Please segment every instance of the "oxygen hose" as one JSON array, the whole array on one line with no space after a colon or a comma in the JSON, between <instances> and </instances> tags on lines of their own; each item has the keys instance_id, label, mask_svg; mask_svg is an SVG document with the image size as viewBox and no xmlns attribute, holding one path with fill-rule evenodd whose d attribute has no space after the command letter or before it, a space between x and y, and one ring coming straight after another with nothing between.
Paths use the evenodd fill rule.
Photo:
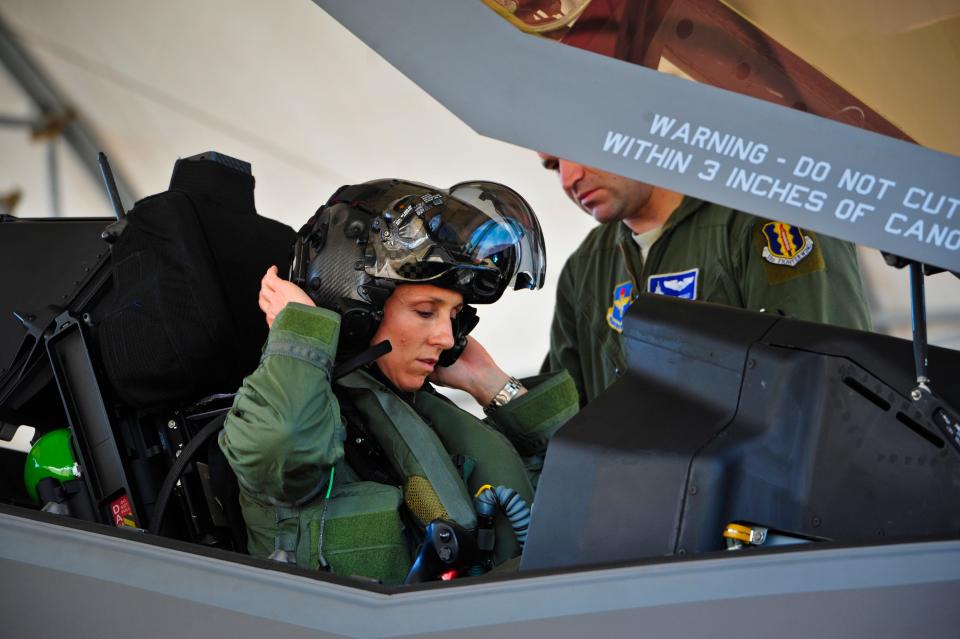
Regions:
<instances>
[{"instance_id":1,"label":"oxygen hose","mask_svg":"<svg viewBox=\"0 0 960 639\"><path fill-rule=\"evenodd\" d=\"M478 515L478 519L490 519L491 525L494 507L499 506L509 520L522 552L526 538L531 516L531 509L524 499L513 489L502 486L493 487L487 483L477 491L475 498L475 505ZM486 544L482 542L478 533L478 543L484 550L492 549L492 536L488 548L483 548Z\"/></svg>"}]
</instances>

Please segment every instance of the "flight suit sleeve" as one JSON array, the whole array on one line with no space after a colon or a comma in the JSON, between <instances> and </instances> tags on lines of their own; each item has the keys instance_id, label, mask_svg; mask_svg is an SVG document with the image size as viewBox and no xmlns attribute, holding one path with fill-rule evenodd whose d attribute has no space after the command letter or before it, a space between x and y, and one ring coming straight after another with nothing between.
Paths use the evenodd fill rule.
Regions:
<instances>
[{"instance_id":1,"label":"flight suit sleeve","mask_svg":"<svg viewBox=\"0 0 960 639\"><path fill-rule=\"evenodd\" d=\"M330 378L340 327L340 316L329 310L290 302L277 316L270 330L258 368L244 380L225 422L219 443L246 494L258 502L275 505L295 505L311 498L326 484L330 467L343 457L344 429L337 400L332 390Z\"/></svg>"},{"instance_id":2,"label":"flight suit sleeve","mask_svg":"<svg viewBox=\"0 0 960 639\"><path fill-rule=\"evenodd\" d=\"M744 225L740 238L733 243L742 251L738 261L742 272L739 278L742 285L744 307L784 315L788 317L870 331L871 324L855 247L849 243L786 224L753 218L753 223Z\"/></svg>"},{"instance_id":3,"label":"flight suit sleeve","mask_svg":"<svg viewBox=\"0 0 960 639\"><path fill-rule=\"evenodd\" d=\"M567 371L561 371L557 373L548 373L521 380L528 392L502 406L491 411L486 420L507 437L522 457L544 454L549 440L556 431L579 410L579 397L572 379Z\"/></svg>"},{"instance_id":4,"label":"flight suit sleeve","mask_svg":"<svg viewBox=\"0 0 960 639\"><path fill-rule=\"evenodd\" d=\"M541 367L541 373L567 371L582 402L586 397L585 385L581 368L580 345L578 339L577 326L576 287L574 277L575 267L571 265L572 260L568 260L562 269L558 284L555 307L550 332L550 348Z\"/></svg>"}]
</instances>

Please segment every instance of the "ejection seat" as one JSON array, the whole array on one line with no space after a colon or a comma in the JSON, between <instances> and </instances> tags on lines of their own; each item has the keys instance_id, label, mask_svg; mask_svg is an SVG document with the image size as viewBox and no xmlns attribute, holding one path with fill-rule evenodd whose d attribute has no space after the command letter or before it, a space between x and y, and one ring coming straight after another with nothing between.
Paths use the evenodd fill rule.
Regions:
<instances>
[{"instance_id":1,"label":"ejection seat","mask_svg":"<svg viewBox=\"0 0 960 639\"><path fill-rule=\"evenodd\" d=\"M211 436L174 482L165 518L156 513L163 480L195 438L215 419L220 424L243 377L256 368L268 330L257 302L261 277L271 264L287 270L295 234L292 228L256 214L250 164L211 152L176 161L169 190L138 201L128 214L118 210L118 220L68 218L53 220L3 219L0 250L10 261L0 312L18 317L21 326L0 326L0 420L8 424L30 424L38 435L69 426L73 451L81 470L80 492L69 497L86 503L75 512L100 523L151 529L170 537L242 551L247 540L236 500L236 479ZM18 506L27 501L23 484L5 487L0 496Z\"/></svg>"}]
</instances>

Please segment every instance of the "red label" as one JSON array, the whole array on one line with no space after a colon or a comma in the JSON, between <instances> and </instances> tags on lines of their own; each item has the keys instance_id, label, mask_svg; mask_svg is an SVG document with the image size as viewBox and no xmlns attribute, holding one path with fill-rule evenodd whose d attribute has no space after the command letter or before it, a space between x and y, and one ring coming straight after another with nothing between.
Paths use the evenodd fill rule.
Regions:
<instances>
[{"instance_id":1,"label":"red label","mask_svg":"<svg viewBox=\"0 0 960 639\"><path fill-rule=\"evenodd\" d=\"M116 527L137 527L129 501L126 495L122 495L111 503L111 512Z\"/></svg>"}]
</instances>

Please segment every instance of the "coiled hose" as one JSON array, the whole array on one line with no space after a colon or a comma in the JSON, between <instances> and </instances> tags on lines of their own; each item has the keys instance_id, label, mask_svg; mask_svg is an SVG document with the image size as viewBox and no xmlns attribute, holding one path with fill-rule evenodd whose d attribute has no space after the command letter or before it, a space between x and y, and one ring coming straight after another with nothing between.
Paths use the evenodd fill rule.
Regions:
<instances>
[{"instance_id":1,"label":"coiled hose","mask_svg":"<svg viewBox=\"0 0 960 639\"><path fill-rule=\"evenodd\" d=\"M521 551L524 546L531 517L531 508L526 502L514 489L502 486L493 487L487 483L479 489L475 497L475 506L479 519L489 518L492 523L494 508L499 506L510 522ZM485 544L478 539L481 547Z\"/></svg>"}]
</instances>

